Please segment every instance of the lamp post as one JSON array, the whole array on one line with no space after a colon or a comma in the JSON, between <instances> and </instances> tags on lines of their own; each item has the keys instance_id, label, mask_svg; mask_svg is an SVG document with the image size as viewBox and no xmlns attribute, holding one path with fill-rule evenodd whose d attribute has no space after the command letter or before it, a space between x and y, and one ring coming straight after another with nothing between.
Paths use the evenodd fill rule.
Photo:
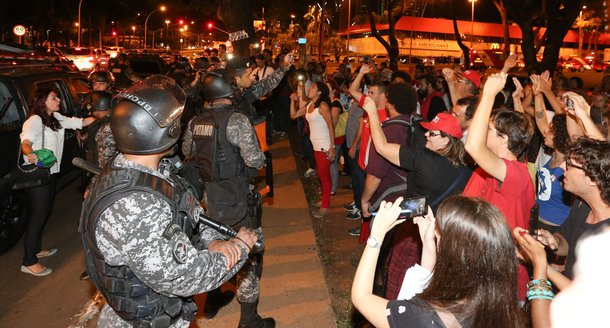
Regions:
<instances>
[{"instance_id":1,"label":"lamp post","mask_svg":"<svg viewBox=\"0 0 610 328\"><path fill-rule=\"evenodd\" d=\"M473 47L474 41L474 7L476 0L469 0L471 3L471 48Z\"/></svg>"},{"instance_id":2,"label":"lamp post","mask_svg":"<svg viewBox=\"0 0 610 328\"><path fill-rule=\"evenodd\" d=\"M131 34L135 37L136 26L134 24L131 28L133 33ZM129 42L130 48L132 48L132 45L131 36Z\"/></svg>"},{"instance_id":3,"label":"lamp post","mask_svg":"<svg viewBox=\"0 0 610 328\"><path fill-rule=\"evenodd\" d=\"M78 12L78 16L77 35L77 46L80 47L81 43L81 12L82 0L79 0Z\"/></svg>"},{"instance_id":4,"label":"lamp post","mask_svg":"<svg viewBox=\"0 0 610 328\"><path fill-rule=\"evenodd\" d=\"M147 47L147 24L148 20L153 13L157 11L162 11L163 13L166 9L166 7L162 5L158 8L154 10L149 13L145 20L144 31L144 49L148 48ZM153 47L154 49L154 45L153 43Z\"/></svg>"},{"instance_id":5,"label":"lamp post","mask_svg":"<svg viewBox=\"0 0 610 328\"><path fill-rule=\"evenodd\" d=\"M581 57L582 57L582 53L583 37L583 31L582 33L583 22L582 17L583 11L588 7L584 5L579 13L579 21L578 19L579 25L578 23L579 29L578 49L578 56Z\"/></svg>"},{"instance_id":6,"label":"lamp post","mask_svg":"<svg viewBox=\"0 0 610 328\"><path fill-rule=\"evenodd\" d=\"M351 0L348 0L348 4L347 23L347 54L349 57L349 53L350 49L349 47L350 41L350 36L351 18Z\"/></svg>"}]
</instances>

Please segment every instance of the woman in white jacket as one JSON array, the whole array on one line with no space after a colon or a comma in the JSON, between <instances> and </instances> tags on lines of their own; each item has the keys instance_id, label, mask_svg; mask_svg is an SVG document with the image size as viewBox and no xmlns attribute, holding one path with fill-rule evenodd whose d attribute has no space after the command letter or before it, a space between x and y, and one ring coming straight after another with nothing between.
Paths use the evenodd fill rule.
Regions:
<instances>
[{"instance_id":1,"label":"woman in white jacket","mask_svg":"<svg viewBox=\"0 0 610 328\"><path fill-rule=\"evenodd\" d=\"M42 185L25 190L29 211L27 218L27 226L24 241L24 256L21 268L22 272L38 276L44 276L50 274L52 270L39 263L38 258L51 256L57 252L57 248L42 250L42 234L53 206L55 191L56 174L60 171L61 161L64 143L64 129L79 129L92 123L94 118L75 118L66 117L60 114L60 99L57 91L51 88L41 88L35 91L28 119L24 122L21 135L21 149L26 163L37 163L38 158L32 151L44 148L52 150L58 161L50 169L51 176L48 182Z\"/></svg>"}]
</instances>

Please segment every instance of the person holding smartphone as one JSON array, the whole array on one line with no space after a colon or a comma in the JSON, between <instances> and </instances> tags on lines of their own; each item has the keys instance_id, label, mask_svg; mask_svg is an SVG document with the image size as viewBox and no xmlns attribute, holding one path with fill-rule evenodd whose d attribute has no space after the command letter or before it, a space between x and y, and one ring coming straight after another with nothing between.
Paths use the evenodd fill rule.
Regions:
<instances>
[{"instance_id":1,"label":"person holding smartphone","mask_svg":"<svg viewBox=\"0 0 610 328\"><path fill-rule=\"evenodd\" d=\"M417 135L409 136L415 141L406 146L388 142L382 129L373 101L366 99L363 107L369 115L373 143L377 152L391 163L409 171L407 179L407 195L412 196L427 195L427 200L434 211L444 198L462 191L471 174L470 170L465 163L466 152L460 139L463 133L457 119L449 113L440 113L430 122L420 122L421 128L426 129L425 138ZM420 260L421 247L416 237L417 232L412 225L402 225L395 233L388 261L388 270L386 292L386 297L393 300L397 297L406 269ZM416 128L414 134L421 134L424 130Z\"/></svg>"}]
</instances>

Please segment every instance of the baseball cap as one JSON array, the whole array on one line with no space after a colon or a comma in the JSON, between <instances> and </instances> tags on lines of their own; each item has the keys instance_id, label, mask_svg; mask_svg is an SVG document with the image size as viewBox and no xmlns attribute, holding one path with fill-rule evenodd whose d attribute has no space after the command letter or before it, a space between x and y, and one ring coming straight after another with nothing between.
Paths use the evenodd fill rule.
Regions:
<instances>
[{"instance_id":1,"label":"baseball cap","mask_svg":"<svg viewBox=\"0 0 610 328\"><path fill-rule=\"evenodd\" d=\"M463 72L462 73L461 75L469 80L474 83L474 85L478 88L480 88L480 82L481 78L479 74L479 73L473 70L467 70Z\"/></svg>"},{"instance_id":2,"label":"baseball cap","mask_svg":"<svg viewBox=\"0 0 610 328\"><path fill-rule=\"evenodd\" d=\"M245 70L249 68L250 66L250 61L248 58L241 56L235 56L229 60L228 61L228 67L233 69L236 71Z\"/></svg>"},{"instance_id":3,"label":"baseball cap","mask_svg":"<svg viewBox=\"0 0 610 328\"><path fill-rule=\"evenodd\" d=\"M463 132L457 120L453 115L449 113L444 112L436 115L436 117L429 122L421 122L420 125L424 128L428 130L439 130L444 132L447 134L459 139L463 137Z\"/></svg>"}]
</instances>

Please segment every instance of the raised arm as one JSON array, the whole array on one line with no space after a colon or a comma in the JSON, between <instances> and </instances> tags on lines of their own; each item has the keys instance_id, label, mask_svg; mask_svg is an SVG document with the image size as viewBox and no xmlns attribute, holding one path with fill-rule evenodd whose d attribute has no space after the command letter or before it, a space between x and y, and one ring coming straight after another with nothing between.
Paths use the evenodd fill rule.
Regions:
<instances>
[{"instance_id":1,"label":"raised arm","mask_svg":"<svg viewBox=\"0 0 610 328\"><path fill-rule=\"evenodd\" d=\"M442 73L448 85L451 101L452 99L452 105L456 105L459 96L457 88L457 79L456 74L454 70L450 68L443 68Z\"/></svg>"},{"instance_id":2,"label":"raised arm","mask_svg":"<svg viewBox=\"0 0 610 328\"><path fill-rule=\"evenodd\" d=\"M376 265L380 251L380 247L372 247L367 244L361 257L354 279L351 292L352 303L358 310L374 327L390 327L385 313L388 302L389 301L372 293ZM380 246L387 232L397 225L405 221L404 219L397 220L401 210L399 205L403 197L399 197L393 204L382 201L378 214L372 227L370 237L376 239Z\"/></svg>"},{"instance_id":3,"label":"raised arm","mask_svg":"<svg viewBox=\"0 0 610 328\"><path fill-rule=\"evenodd\" d=\"M593 139L604 141L606 141L605 136L601 132L590 116L590 106L583 97L573 92L566 92L564 95L568 96L574 103L574 109L567 109L569 114L575 117L582 123L582 127L586 136Z\"/></svg>"},{"instance_id":4,"label":"raised arm","mask_svg":"<svg viewBox=\"0 0 610 328\"><path fill-rule=\"evenodd\" d=\"M400 160L399 155L400 145L398 144L388 143L382 128L381 125L374 102L370 98L366 98L363 107L368 115L371 135L376 151L382 156L395 165L400 165Z\"/></svg>"},{"instance_id":5,"label":"raised arm","mask_svg":"<svg viewBox=\"0 0 610 328\"><path fill-rule=\"evenodd\" d=\"M524 91L522 85L519 80L515 77L512 77L512 80L515 85L516 89L515 90L512 94L513 102L514 106L514 110L518 112L524 113L523 104L522 105L522 100L524 97Z\"/></svg>"},{"instance_id":6,"label":"raised arm","mask_svg":"<svg viewBox=\"0 0 610 328\"><path fill-rule=\"evenodd\" d=\"M363 64L360 68L359 72L358 73L350 86L349 92L356 101L360 101L362 94L359 90L362 80L366 74L367 74L371 71L371 67L367 64Z\"/></svg>"},{"instance_id":7,"label":"raised arm","mask_svg":"<svg viewBox=\"0 0 610 328\"><path fill-rule=\"evenodd\" d=\"M533 89L535 109L535 115L534 115L536 126L542 134L546 134L549 128L549 124L547 115L546 111L546 107L544 103L544 98L540 88L540 83L541 77L538 75L533 75L530 77L533 83Z\"/></svg>"},{"instance_id":8,"label":"raised arm","mask_svg":"<svg viewBox=\"0 0 610 328\"><path fill-rule=\"evenodd\" d=\"M308 103L303 103L302 107L301 105L301 101L297 95L297 93L293 93L290 97L291 100L290 105L290 115L291 119L295 119L303 116L306 114L307 106Z\"/></svg>"},{"instance_id":9,"label":"raised arm","mask_svg":"<svg viewBox=\"0 0 610 328\"><path fill-rule=\"evenodd\" d=\"M508 74L509 71L517 65L517 58L516 54L510 54L506 59L504 63L503 67L501 71L502 72L506 74Z\"/></svg>"},{"instance_id":10,"label":"raised arm","mask_svg":"<svg viewBox=\"0 0 610 328\"><path fill-rule=\"evenodd\" d=\"M545 96L551 105L553 110L556 114L565 114L564 106L552 90L552 83L549 72L545 70L540 76L540 83L539 81L541 91Z\"/></svg>"},{"instance_id":11,"label":"raised arm","mask_svg":"<svg viewBox=\"0 0 610 328\"><path fill-rule=\"evenodd\" d=\"M479 105L472 119L467 140L465 147L467 151L478 165L486 172L495 178L500 181L504 181L506 174L506 165L502 159L487 147L487 137L489 126L489 121L495 97L498 92L503 89L507 76L505 73L495 73L488 78L485 84ZM507 138L504 134L502 137Z\"/></svg>"},{"instance_id":12,"label":"raised arm","mask_svg":"<svg viewBox=\"0 0 610 328\"><path fill-rule=\"evenodd\" d=\"M293 61L293 54L289 54L285 55L281 65L279 69L275 70L270 74L266 77L259 81L254 82L251 87L253 94L258 98L259 98L275 89L279 84L287 71L289 71Z\"/></svg>"}]
</instances>

